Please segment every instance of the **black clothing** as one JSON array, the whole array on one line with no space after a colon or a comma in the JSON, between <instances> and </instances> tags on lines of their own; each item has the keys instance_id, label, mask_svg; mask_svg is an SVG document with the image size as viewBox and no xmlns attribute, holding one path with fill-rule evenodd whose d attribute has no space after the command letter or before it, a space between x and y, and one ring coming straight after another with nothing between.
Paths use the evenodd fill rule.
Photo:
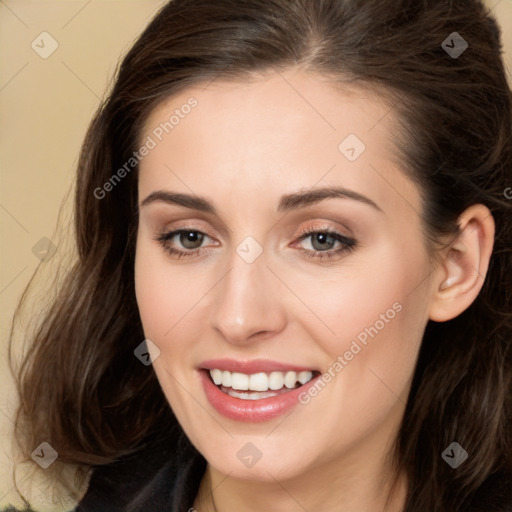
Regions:
<instances>
[{"instance_id":1,"label":"black clothing","mask_svg":"<svg viewBox=\"0 0 512 512\"><path fill-rule=\"evenodd\" d=\"M149 441L135 453L107 466L96 468L92 475L87 492L73 512L186 512L191 509L206 468L206 462L181 431L176 441Z\"/></svg>"}]
</instances>

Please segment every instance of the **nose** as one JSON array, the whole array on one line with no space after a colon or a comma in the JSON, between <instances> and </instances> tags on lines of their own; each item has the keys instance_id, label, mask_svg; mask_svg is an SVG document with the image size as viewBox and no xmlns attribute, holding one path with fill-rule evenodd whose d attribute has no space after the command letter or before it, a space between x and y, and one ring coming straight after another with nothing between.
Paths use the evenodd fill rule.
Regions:
<instances>
[{"instance_id":1,"label":"nose","mask_svg":"<svg viewBox=\"0 0 512 512\"><path fill-rule=\"evenodd\" d=\"M276 277L267 267L265 253L261 254L254 262L247 263L235 251L230 261L230 270L215 289L215 295L213 299L214 309L211 319L212 327L223 336L226 341L232 344L240 345L253 343L257 339L266 339L282 331L286 324L286 313L282 285Z\"/></svg>"}]
</instances>

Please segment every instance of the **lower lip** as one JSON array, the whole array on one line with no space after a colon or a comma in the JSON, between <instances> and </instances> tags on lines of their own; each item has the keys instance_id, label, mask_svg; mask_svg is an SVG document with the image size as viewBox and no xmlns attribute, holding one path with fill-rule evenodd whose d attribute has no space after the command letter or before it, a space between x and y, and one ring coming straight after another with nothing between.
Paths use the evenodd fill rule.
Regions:
<instances>
[{"instance_id":1,"label":"lower lip","mask_svg":"<svg viewBox=\"0 0 512 512\"><path fill-rule=\"evenodd\" d=\"M245 400L231 396L221 391L211 380L207 371L203 370L199 370L201 377L204 390L207 398L216 411L228 418L233 420L253 423L267 421L280 416L284 414L300 403L298 398L300 394L307 392L308 388L314 385L319 375L311 380L307 383L293 390L273 397L256 400Z\"/></svg>"}]
</instances>

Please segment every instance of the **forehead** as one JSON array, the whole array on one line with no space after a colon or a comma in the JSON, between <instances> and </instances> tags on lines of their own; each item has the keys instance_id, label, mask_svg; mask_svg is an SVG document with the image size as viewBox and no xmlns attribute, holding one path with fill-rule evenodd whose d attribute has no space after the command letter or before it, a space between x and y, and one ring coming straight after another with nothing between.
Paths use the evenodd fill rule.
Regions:
<instances>
[{"instance_id":1,"label":"forehead","mask_svg":"<svg viewBox=\"0 0 512 512\"><path fill-rule=\"evenodd\" d=\"M219 184L242 190L260 190L277 186L313 187L320 180L352 188L371 187L377 203L392 192L391 187L407 188L412 201L420 201L416 190L395 163L395 146L396 120L388 102L369 88L335 83L326 76L290 69L243 81L218 81L190 88L160 103L148 117L140 140L153 139L154 147L141 162L139 187L142 194L161 184L172 183L180 175L194 191L202 194L220 189Z\"/></svg>"},{"instance_id":2,"label":"forehead","mask_svg":"<svg viewBox=\"0 0 512 512\"><path fill-rule=\"evenodd\" d=\"M335 142L348 130L368 139L371 137L370 131L385 118L390 109L384 97L361 85L349 84L337 84L325 76L292 68L281 72L274 71L242 81L226 81L218 80L190 88L161 102L150 114L144 125L144 133L153 133L159 138L158 127L170 121L173 137L176 141L181 135L188 136L187 125L192 125L197 138L209 131L207 139L224 139L227 145L235 135L237 140L250 139L251 143L244 149L248 151L276 139L282 142L306 137L311 140L311 145L315 146L323 140L328 144ZM196 104L193 108L188 108L193 99ZM389 116L387 124L393 119Z\"/></svg>"}]
</instances>

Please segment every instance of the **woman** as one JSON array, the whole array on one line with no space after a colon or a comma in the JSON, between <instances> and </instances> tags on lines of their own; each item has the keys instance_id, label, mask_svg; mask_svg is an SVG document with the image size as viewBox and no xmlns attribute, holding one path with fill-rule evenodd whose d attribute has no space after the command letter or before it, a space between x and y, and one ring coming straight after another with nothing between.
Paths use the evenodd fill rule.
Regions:
<instances>
[{"instance_id":1,"label":"woman","mask_svg":"<svg viewBox=\"0 0 512 512\"><path fill-rule=\"evenodd\" d=\"M511 509L511 215L507 189L512 183L511 97L501 60L498 28L480 2L343 0L232 1L174 0L165 5L124 58L112 91L91 123L78 166L76 197L77 262L35 337L34 344L19 373L21 440L28 453L47 440L62 461L94 468L87 493L76 510L219 511L252 510L504 512Z\"/></svg>"}]
</instances>

